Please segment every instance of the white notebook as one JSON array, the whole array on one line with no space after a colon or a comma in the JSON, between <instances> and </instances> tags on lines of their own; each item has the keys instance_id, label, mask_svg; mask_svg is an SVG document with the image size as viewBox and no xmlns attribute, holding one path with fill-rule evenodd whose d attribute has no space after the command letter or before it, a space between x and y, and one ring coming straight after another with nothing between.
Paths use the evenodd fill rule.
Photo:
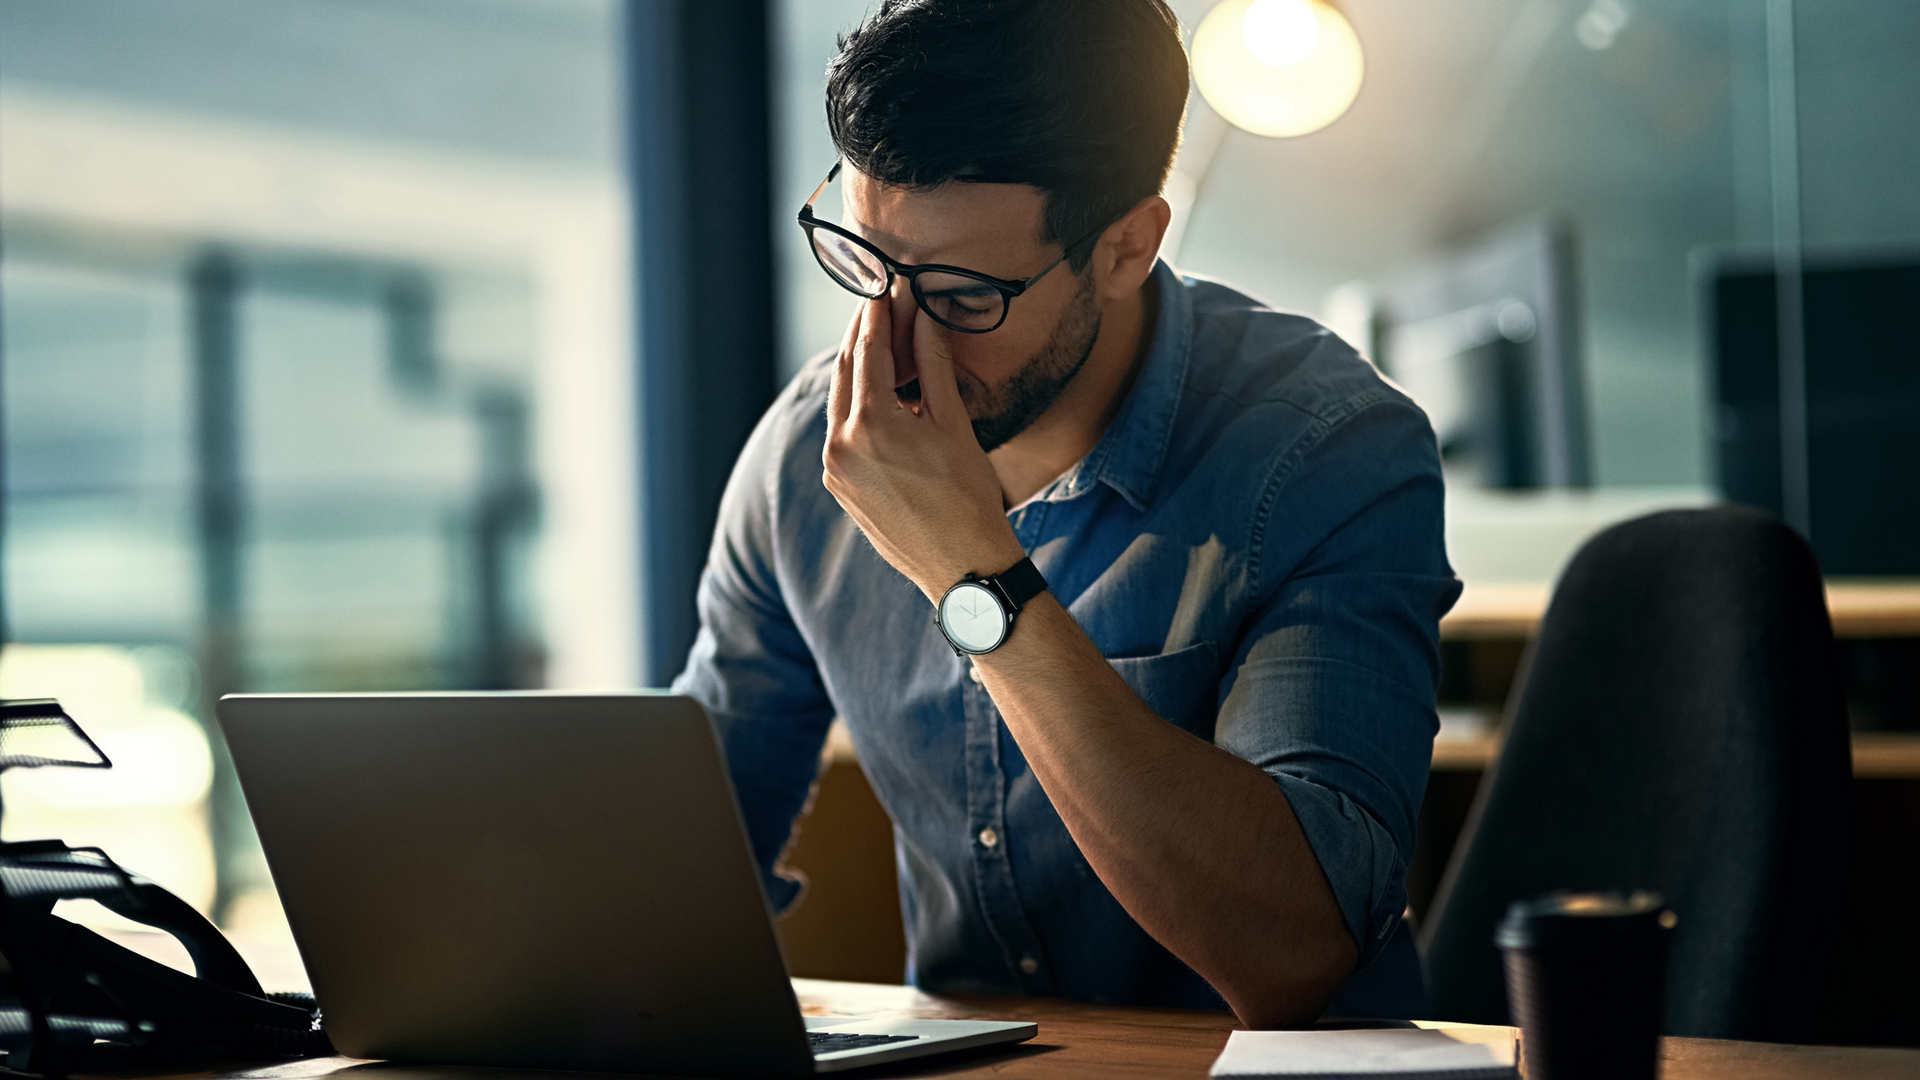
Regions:
<instances>
[{"instance_id":1,"label":"white notebook","mask_svg":"<svg viewBox=\"0 0 1920 1080\"><path fill-rule=\"evenodd\" d=\"M1212 1077L1252 1080L1256 1078L1328 1078L1345 1077L1468 1080L1517 1080L1515 1028L1477 1025L1437 1025L1431 1028L1285 1031L1234 1031L1210 1072Z\"/></svg>"}]
</instances>

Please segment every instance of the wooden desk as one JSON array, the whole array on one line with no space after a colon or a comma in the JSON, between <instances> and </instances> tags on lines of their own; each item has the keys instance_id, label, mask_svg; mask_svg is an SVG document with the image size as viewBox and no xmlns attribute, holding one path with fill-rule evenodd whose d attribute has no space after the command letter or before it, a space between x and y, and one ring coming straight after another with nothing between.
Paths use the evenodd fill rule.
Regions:
<instances>
[{"instance_id":1,"label":"wooden desk","mask_svg":"<svg viewBox=\"0 0 1920 1080\"><path fill-rule=\"evenodd\" d=\"M1920 779L1920 734L1862 732L1852 735L1853 774L1858 779ZM1431 769L1438 771L1477 771L1486 769L1496 760L1500 749L1500 739L1491 737L1475 739L1444 739L1435 741Z\"/></svg>"},{"instance_id":2,"label":"wooden desk","mask_svg":"<svg viewBox=\"0 0 1920 1080\"><path fill-rule=\"evenodd\" d=\"M1053 1080L1201 1079L1236 1025L1230 1013L1105 1007L1042 999L928 996L907 987L795 979L804 1010L810 1015L1029 1020L1039 1024L1038 1038L1021 1045L846 1074L851 1077L942 1077L1049 1078ZM1672 1038L1664 1040L1662 1080L1808 1080L1831 1077L1871 1080L1920 1077L1920 1049L1837 1048ZM541 1077L584 1079L587 1074L546 1074L509 1070L474 1070L422 1067L374 1068L348 1058L325 1058L255 1067L184 1074L192 1080L320 1080L359 1065L338 1080L512 1080Z\"/></svg>"},{"instance_id":3,"label":"wooden desk","mask_svg":"<svg viewBox=\"0 0 1920 1080\"><path fill-rule=\"evenodd\" d=\"M1920 581L1909 579L1832 579L1827 584L1828 607L1837 638L1920 637ZM1550 584L1468 584L1457 604L1441 622L1442 638L1458 640L1530 638L1534 634L1547 606L1551 588Z\"/></svg>"}]
</instances>

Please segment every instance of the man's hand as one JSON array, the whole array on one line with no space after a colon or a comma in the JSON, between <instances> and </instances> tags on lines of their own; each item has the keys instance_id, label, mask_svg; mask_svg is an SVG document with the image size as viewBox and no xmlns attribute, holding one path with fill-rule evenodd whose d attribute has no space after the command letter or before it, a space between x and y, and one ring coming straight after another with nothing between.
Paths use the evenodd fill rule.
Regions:
<instances>
[{"instance_id":1,"label":"man's hand","mask_svg":"<svg viewBox=\"0 0 1920 1080\"><path fill-rule=\"evenodd\" d=\"M984 575L1006 570L1025 556L1005 516L1000 480L975 437L952 367L949 332L912 306L914 357L922 397L916 405L904 404L896 394L891 299L883 297L865 302L854 317L840 353L828 405L828 428L823 453L824 484L880 553L933 602L969 572Z\"/></svg>"}]
</instances>

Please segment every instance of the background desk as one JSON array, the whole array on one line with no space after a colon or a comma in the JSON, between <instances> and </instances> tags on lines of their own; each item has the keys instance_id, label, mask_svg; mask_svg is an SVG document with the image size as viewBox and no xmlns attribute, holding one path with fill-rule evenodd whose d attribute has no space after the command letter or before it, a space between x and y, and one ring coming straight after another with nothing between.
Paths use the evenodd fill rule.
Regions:
<instances>
[{"instance_id":1,"label":"background desk","mask_svg":"<svg viewBox=\"0 0 1920 1080\"><path fill-rule=\"evenodd\" d=\"M1019 1046L847 1074L852 1077L980 1077L1067 1080L1201 1080L1236 1024L1231 1014L1197 1011L1114 1008L1040 999L927 996L907 987L804 980L795 980L805 1011L812 1015L1028 1020L1039 1024L1038 1038ZM1920 1050L1818 1047L1669 1038L1663 1041L1661 1080L1812 1080L1831 1077L1870 1080L1920 1077ZM405 1067L369 1067L348 1058L325 1058L246 1069L194 1073L191 1080L321 1080L349 1067L360 1066L339 1080L585 1080L590 1074Z\"/></svg>"},{"instance_id":2,"label":"background desk","mask_svg":"<svg viewBox=\"0 0 1920 1080\"><path fill-rule=\"evenodd\" d=\"M1920 582L1907 579L1878 580L1833 578L1827 584L1828 608L1836 636L1843 639L1896 638L1920 637ZM1547 607L1552 586L1544 582L1467 584L1458 602L1440 624L1443 637L1452 640L1501 639L1525 639L1533 636Z\"/></svg>"}]
</instances>

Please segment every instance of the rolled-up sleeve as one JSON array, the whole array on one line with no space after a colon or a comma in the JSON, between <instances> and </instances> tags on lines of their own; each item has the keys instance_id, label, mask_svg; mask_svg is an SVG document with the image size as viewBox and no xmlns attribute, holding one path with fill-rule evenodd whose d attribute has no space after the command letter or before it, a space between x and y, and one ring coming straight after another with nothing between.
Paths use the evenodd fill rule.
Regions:
<instances>
[{"instance_id":1,"label":"rolled-up sleeve","mask_svg":"<svg viewBox=\"0 0 1920 1080\"><path fill-rule=\"evenodd\" d=\"M1276 462L1255 528L1261 604L1241 640L1223 687L1215 743L1267 771L1287 798L1334 894L1366 967L1391 938L1407 902L1404 879L1430 763L1438 673L1438 622L1461 588L1447 564L1443 536L1444 491L1433 435L1422 413L1397 395L1388 393L1332 421L1319 421Z\"/></svg>"},{"instance_id":2,"label":"rolled-up sleeve","mask_svg":"<svg viewBox=\"0 0 1920 1080\"><path fill-rule=\"evenodd\" d=\"M711 715L724 750L753 851L774 910L784 911L799 897L801 882L780 872L778 861L817 776L820 755L834 712L812 655L783 598L775 565L774 534L781 460L791 441L787 427L790 418L806 409L791 385L762 419L737 462L723 496L707 564L696 592L700 626L684 671L674 680L673 689L698 699Z\"/></svg>"}]
</instances>

